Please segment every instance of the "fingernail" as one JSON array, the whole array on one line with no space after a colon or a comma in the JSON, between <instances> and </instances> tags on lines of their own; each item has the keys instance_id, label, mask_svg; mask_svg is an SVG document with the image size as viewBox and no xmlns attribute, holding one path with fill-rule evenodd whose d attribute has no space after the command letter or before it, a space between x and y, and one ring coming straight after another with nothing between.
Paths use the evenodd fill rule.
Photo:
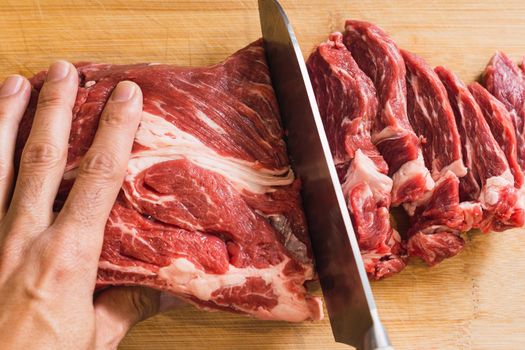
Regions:
<instances>
[{"instance_id":1,"label":"fingernail","mask_svg":"<svg viewBox=\"0 0 525 350\"><path fill-rule=\"evenodd\" d=\"M58 61L51 65L47 74L46 81L50 82L57 81L58 81L65 78L68 74L71 66L68 62L62 61Z\"/></svg>"},{"instance_id":2,"label":"fingernail","mask_svg":"<svg viewBox=\"0 0 525 350\"><path fill-rule=\"evenodd\" d=\"M18 75L13 75L6 78L3 84L0 88L0 97L7 97L15 94L21 89L24 79L24 78Z\"/></svg>"},{"instance_id":3,"label":"fingernail","mask_svg":"<svg viewBox=\"0 0 525 350\"><path fill-rule=\"evenodd\" d=\"M129 100L134 95L135 91L135 84L131 83L132 82L122 81L124 82L120 82L114 90L112 94L111 99L113 101L121 102Z\"/></svg>"}]
</instances>

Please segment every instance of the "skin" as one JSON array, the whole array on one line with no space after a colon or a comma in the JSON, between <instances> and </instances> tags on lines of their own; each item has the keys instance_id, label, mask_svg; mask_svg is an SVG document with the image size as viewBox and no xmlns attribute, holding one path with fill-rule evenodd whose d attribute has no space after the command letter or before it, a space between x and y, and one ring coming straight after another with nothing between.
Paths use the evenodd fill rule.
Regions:
<instances>
[{"instance_id":1,"label":"skin","mask_svg":"<svg viewBox=\"0 0 525 350\"><path fill-rule=\"evenodd\" d=\"M45 83L39 96L38 107L29 139L23 151L18 174L15 184L13 158L18 125L28 104L31 84L21 76L9 76L0 87L0 329L2 349L115 349L131 327L140 321L177 304L172 298L161 304L159 292L139 287L113 287L93 296L105 224L122 183L136 130L139 124L142 108L142 94L140 88L132 82L121 82L115 89L103 112L95 139L90 149L82 160L74 186L61 212L53 213L52 206L65 168L73 105L77 94L78 75L74 66L64 61L59 61L51 66Z\"/></svg>"}]
</instances>

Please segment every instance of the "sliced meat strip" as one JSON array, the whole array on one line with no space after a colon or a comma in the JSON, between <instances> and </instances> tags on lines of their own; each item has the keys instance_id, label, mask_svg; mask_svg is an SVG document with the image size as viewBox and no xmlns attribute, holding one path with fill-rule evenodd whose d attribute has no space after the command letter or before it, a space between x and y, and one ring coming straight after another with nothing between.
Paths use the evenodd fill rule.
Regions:
<instances>
[{"instance_id":1,"label":"sliced meat strip","mask_svg":"<svg viewBox=\"0 0 525 350\"><path fill-rule=\"evenodd\" d=\"M425 163L430 170L433 178L437 180L448 170L452 171L457 177L463 177L468 173L462 158L461 141L452 108L448 100L447 91L434 71L423 59L407 51L401 50L407 69L407 99L409 120L416 134L424 139L423 146L423 152Z\"/></svg>"},{"instance_id":2,"label":"sliced meat strip","mask_svg":"<svg viewBox=\"0 0 525 350\"><path fill-rule=\"evenodd\" d=\"M502 52L496 52L488 64L483 75L483 82L488 91L504 104L507 109L510 113L516 132L518 161L522 170L525 170L525 126L524 122L525 114L525 81L523 73L517 65L508 57Z\"/></svg>"},{"instance_id":3,"label":"sliced meat strip","mask_svg":"<svg viewBox=\"0 0 525 350\"><path fill-rule=\"evenodd\" d=\"M372 126L372 140L377 147L389 166L389 173L393 179L392 203L396 205L417 200L426 192L433 188L434 184L424 163L418 138L412 129L407 116L406 102L405 67L403 60L395 43L382 29L370 23L353 20L347 20L345 26L344 43L351 52L360 69L372 79L378 94L379 106L377 115Z\"/></svg>"},{"instance_id":4,"label":"sliced meat strip","mask_svg":"<svg viewBox=\"0 0 525 350\"><path fill-rule=\"evenodd\" d=\"M503 104L492 95L482 86L479 83L475 82L469 85L469 89L479 106L491 130L492 135L505 153L507 161L513 176L515 187L519 189L523 186L524 180L524 175L519 164L517 156L517 145L516 132L513 124L511 115L507 110Z\"/></svg>"},{"instance_id":5,"label":"sliced meat strip","mask_svg":"<svg viewBox=\"0 0 525 350\"><path fill-rule=\"evenodd\" d=\"M479 200L484 210L483 220L480 227L485 232L495 229L523 226L524 217L523 209L518 206L518 192L514 186L514 179L503 151L493 136L480 108L465 84L452 72L443 67L437 67L435 70L446 88L461 136L463 158L469 169L467 176L460 178L460 197L464 200Z\"/></svg>"},{"instance_id":6,"label":"sliced meat strip","mask_svg":"<svg viewBox=\"0 0 525 350\"><path fill-rule=\"evenodd\" d=\"M525 209L525 188L524 175L517 158L517 145L516 132L512 120L511 114L500 101L499 101L482 86L476 82L469 85L469 89L480 107L485 119L490 127L492 134L504 152L512 174L514 179L514 185L518 192L518 208ZM504 227L499 229L493 228L499 230L504 229Z\"/></svg>"},{"instance_id":7,"label":"sliced meat strip","mask_svg":"<svg viewBox=\"0 0 525 350\"><path fill-rule=\"evenodd\" d=\"M377 279L391 275L403 269L405 265L404 251L399 234L391 227L389 213L392 180L387 176L388 167L372 142L370 132L372 121L376 115L378 103L374 86L371 80L361 71L349 52L343 44L341 33L330 34L329 40L318 47L309 57L307 65L320 111L336 165L340 170L340 178L365 264L366 271L371 278Z\"/></svg>"},{"instance_id":8,"label":"sliced meat strip","mask_svg":"<svg viewBox=\"0 0 525 350\"><path fill-rule=\"evenodd\" d=\"M411 217L411 227L408 232L408 251L409 255L419 256L429 264L433 265L446 258L457 254L463 245L460 236L462 231L470 229L472 225L476 225L481 218L481 207L474 203L468 206L461 206L459 194L459 179L468 173L463 161L460 136L456 123L453 110L448 100L447 92L434 70L421 58L409 52L401 50L407 69L407 96L408 116L411 124L417 135L423 139L423 152L425 163L429 168L436 183L434 190L429 192L420 200L405 206ZM463 210L467 207L469 209L467 213Z\"/></svg>"}]
</instances>

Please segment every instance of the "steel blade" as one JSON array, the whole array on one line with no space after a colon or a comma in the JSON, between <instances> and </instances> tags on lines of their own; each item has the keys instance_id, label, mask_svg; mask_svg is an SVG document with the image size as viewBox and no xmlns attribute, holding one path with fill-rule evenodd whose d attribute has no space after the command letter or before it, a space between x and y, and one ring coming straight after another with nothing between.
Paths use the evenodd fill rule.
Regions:
<instances>
[{"instance_id":1,"label":"steel blade","mask_svg":"<svg viewBox=\"0 0 525 350\"><path fill-rule=\"evenodd\" d=\"M259 0L259 12L267 59L270 67L272 82L277 96L284 128L287 133L286 143L294 170L302 183L302 194L304 209L306 214L319 277L335 340L362 349L390 349L388 337L380 322L373 296L365 270L354 231L339 182L315 99L313 90L302 54L291 25L279 3L273 0Z\"/></svg>"}]
</instances>

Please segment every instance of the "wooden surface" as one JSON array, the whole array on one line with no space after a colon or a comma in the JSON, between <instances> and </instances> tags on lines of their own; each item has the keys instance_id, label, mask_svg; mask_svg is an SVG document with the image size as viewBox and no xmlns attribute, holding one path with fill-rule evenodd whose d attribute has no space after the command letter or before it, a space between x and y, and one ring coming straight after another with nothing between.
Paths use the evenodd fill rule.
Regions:
<instances>
[{"instance_id":1,"label":"wooden surface","mask_svg":"<svg viewBox=\"0 0 525 350\"><path fill-rule=\"evenodd\" d=\"M80 61L91 60L115 63L152 61L196 66L215 63L260 36L256 1L38 1L0 0L0 77L16 72L29 75L44 68L58 58ZM373 285L382 318L397 349L523 349L525 341L525 249L523 231L515 230L501 234L475 235L469 239L466 251L430 270L417 262L397 276ZM388 30L400 46L424 56L430 63L447 65L467 81L476 78L494 51L500 48L516 59L525 52L525 1L286 1L282 2L294 26L305 55L331 31L342 29L344 19L349 17L370 20ZM347 348L333 342L328 321L298 324L263 322L223 313L204 313L188 307L178 311L156 317L136 327L122 343L121 349L340 349Z\"/></svg>"}]
</instances>

